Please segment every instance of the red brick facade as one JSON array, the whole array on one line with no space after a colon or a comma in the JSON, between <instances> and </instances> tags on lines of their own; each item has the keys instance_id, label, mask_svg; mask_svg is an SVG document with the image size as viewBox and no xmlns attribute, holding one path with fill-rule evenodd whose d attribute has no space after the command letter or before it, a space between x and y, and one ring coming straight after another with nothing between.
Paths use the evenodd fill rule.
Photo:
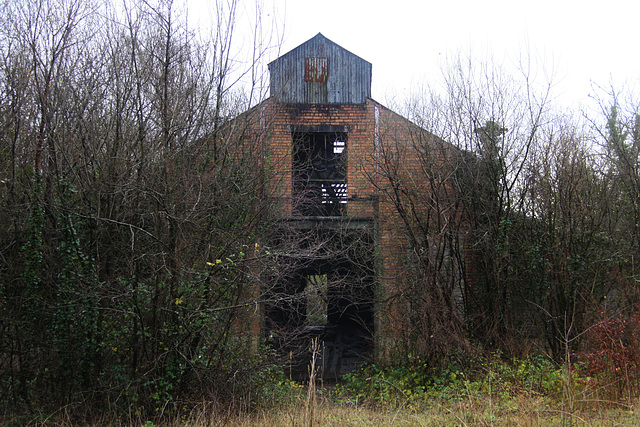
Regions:
<instances>
[{"instance_id":1,"label":"red brick facade","mask_svg":"<svg viewBox=\"0 0 640 427\"><path fill-rule=\"evenodd\" d=\"M359 220L370 221L375 230L377 282L375 316L375 347L380 356L388 355L407 327L405 302L399 296L403 294L404 276L406 272L405 260L408 248L406 228L389 196L389 181L385 176L394 168L401 180L412 183L416 190L427 194L424 172L424 158L415 147L428 145L434 137L407 120L373 100L368 99L364 105L354 104L325 105L321 104L281 104L271 97L243 116L250 129L245 135L244 143L253 147L246 147L262 157L262 162L268 171L266 183L268 197L281 202L283 219L292 217L294 200L293 187L293 145L292 130L302 126L309 128L327 126L342 127L348 130L347 153L348 200L342 221ZM440 151L434 149L433 161L443 165L444 157Z\"/></svg>"},{"instance_id":2,"label":"red brick facade","mask_svg":"<svg viewBox=\"0 0 640 427\"><path fill-rule=\"evenodd\" d=\"M244 129L237 147L254 153L265 174L265 196L280 203L283 222L297 217L294 163L295 142L293 133L303 131L310 133L331 129L346 133L346 178L349 195L342 201L340 217L332 219L341 227L349 228L354 221L365 224L372 229L374 238L375 290L373 335L376 355L383 358L393 357L394 348L405 340L410 326L409 316L412 309L405 293L407 284L407 275L412 267L407 265L408 253L411 249L409 214L400 215L398 201L412 199L407 208L434 213L444 223L462 220L455 192L446 177L452 172L450 162L455 149L414 124L368 97L363 102L339 103L325 103L281 102L280 91L272 89L272 96L235 120ZM304 67L304 59L315 43L321 43L319 50L328 44L341 55L343 49L318 35L298 48L307 53L299 54L295 50L282 57L299 62L298 67ZM332 82L340 71L329 68L326 81L329 99L338 96L331 93L331 86L344 87ZM271 63L272 82L289 85L282 76L274 78L273 71L277 66ZM366 71L366 62L347 52ZM258 333L260 321L256 320L253 324L254 333ZM296 63L284 63L285 69L295 69ZM328 63L330 67L338 61L331 57ZM306 218L307 223L321 219ZM281 99L292 99L289 94ZM409 193L420 196L411 198ZM303 92L305 88L294 89Z\"/></svg>"}]
</instances>

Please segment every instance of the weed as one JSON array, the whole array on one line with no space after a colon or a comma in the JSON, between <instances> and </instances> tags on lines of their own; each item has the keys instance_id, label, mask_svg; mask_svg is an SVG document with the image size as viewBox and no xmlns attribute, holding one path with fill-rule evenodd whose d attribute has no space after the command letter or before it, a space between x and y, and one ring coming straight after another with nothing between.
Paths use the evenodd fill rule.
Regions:
<instances>
[{"instance_id":1,"label":"weed","mask_svg":"<svg viewBox=\"0 0 640 427\"><path fill-rule=\"evenodd\" d=\"M387 366L371 365L364 367L358 372L346 375L341 384L332 390L334 401L339 404L365 403L377 407L404 407L410 409L420 409L435 401L439 403L446 402L453 403L468 399L481 397L494 399L500 402L509 402L519 395L553 397L561 396L563 388L563 370L541 356L534 356L519 360L504 361L497 354L479 361L476 366L465 368L455 364L445 368L435 370L418 360L408 363Z\"/></svg>"}]
</instances>

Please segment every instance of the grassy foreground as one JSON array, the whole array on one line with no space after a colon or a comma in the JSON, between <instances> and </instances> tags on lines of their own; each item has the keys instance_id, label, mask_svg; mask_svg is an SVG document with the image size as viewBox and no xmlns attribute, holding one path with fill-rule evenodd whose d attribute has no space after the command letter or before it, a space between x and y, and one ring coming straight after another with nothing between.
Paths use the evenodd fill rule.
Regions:
<instances>
[{"instance_id":1,"label":"grassy foreground","mask_svg":"<svg viewBox=\"0 0 640 427\"><path fill-rule=\"evenodd\" d=\"M240 427L261 426L279 426L283 427L294 426L635 426L640 425L640 406L612 407L603 403L594 403L589 407L568 413L550 406L540 398L525 397L511 400L508 407L493 406L490 401L472 399L446 404L437 404L421 410L371 408L358 405L339 405L325 400L311 407L302 404L283 409L262 411L250 415L225 417L221 416L197 416L189 421L179 422L175 424L189 427L212 426L236 426Z\"/></svg>"},{"instance_id":2,"label":"grassy foreground","mask_svg":"<svg viewBox=\"0 0 640 427\"><path fill-rule=\"evenodd\" d=\"M314 375L306 386L281 377L274 380L264 392L272 398L250 406L197 404L187 411L163 412L147 418L137 412L117 415L101 414L88 425L143 427L261 426L504 426L640 426L640 399L635 378L630 371L618 376L605 372L591 376L588 370L556 365L544 358L535 356L519 360L506 361L496 357L480 359L472 369L451 364L447 369L432 370L418 359L410 363L393 366L368 366L355 373L344 376L341 383L325 387ZM9 426L40 425L73 426L79 420L62 409L54 414L0 420L0 424Z\"/></svg>"},{"instance_id":3,"label":"grassy foreground","mask_svg":"<svg viewBox=\"0 0 640 427\"><path fill-rule=\"evenodd\" d=\"M322 399L310 406L304 402L284 408L258 411L248 415L214 414L205 411L192 413L191 416L156 424L151 421L126 422L109 420L93 424L97 426L131 426L154 427L158 426L175 427L206 427L221 426L246 427L355 426L535 426L640 426L640 400L633 405L616 407L609 404L595 402L590 406L570 413L550 406L540 398L523 397L511 400L508 406L500 405L496 407L491 401L470 399L457 402L434 404L421 410L372 408L364 405L342 405ZM9 422L3 425L40 425L73 426L77 424L62 417L33 423Z\"/></svg>"},{"instance_id":4,"label":"grassy foreground","mask_svg":"<svg viewBox=\"0 0 640 427\"><path fill-rule=\"evenodd\" d=\"M609 375L589 376L575 369L556 365L541 357L532 357L508 362L497 358L480 359L477 369L471 370L453 367L435 372L420 368L420 361L413 361L410 365L380 368L372 365L355 374L346 376L341 384L328 389L309 386L298 386L299 394L289 405L224 420L228 425L243 426L369 426L377 425L426 426L640 426L640 401L631 377L619 378Z\"/></svg>"},{"instance_id":5,"label":"grassy foreground","mask_svg":"<svg viewBox=\"0 0 640 427\"><path fill-rule=\"evenodd\" d=\"M541 406L534 402L520 402L520 408L512 410L499 410L474 402L462 402L458 405L434 406L428 410L419 412L403 410L386 411L369 409L362 407L344 407L328 404L318 405L312 419L304 408L292 408L287 410L272 412L265 412L255 415L227 420L229 425L238 426L350 426L471 426L559 426L563 425L584 426L640 426L640 416L637 411L626 409L610 409L598 411L578 411L572 414L567 414ZM195 422L194 426L207 425L205 421L202 425Z\"/></svg>"}]
</instances>

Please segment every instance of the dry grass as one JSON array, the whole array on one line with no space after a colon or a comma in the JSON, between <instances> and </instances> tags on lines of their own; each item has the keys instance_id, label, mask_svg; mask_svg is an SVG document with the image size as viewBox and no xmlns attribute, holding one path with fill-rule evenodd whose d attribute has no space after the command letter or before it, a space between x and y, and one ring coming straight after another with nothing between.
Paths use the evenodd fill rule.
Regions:
<instances>
[{"instance_id":1,"label":"dry grass","mask_svg":"<svg viewBox=\"0 0 640 427\"><path fill-rule=\"evenodd\" d=\"M603 400L607 390L601 390L597 393L588 388L578 393L564 394L562 398L546 396L525 390L515 394L506 394L501 397L496 393L477 392L465 395L450 394L445 398L416 399L408 400L399 408L392 405L377 407L352 402L340 404L330 398L328 390L315 388L316 364L312 362L309 373L312 379L306 387L291 388L292 393L280 406L270 410L264 409L241 415L228 412L220 412L211 405L205 404L195 409L188 415L159 424L135 417L128 420L114 420L106 417L101 421L93 421L95 426L168 427L216 427L220 426L247 427L374 426L589 426L640 426L640 398L629 400ZM0 425L41 425L74 426L73 419L62 411L56 415L43 418L26 420L0 420ZM571 413L565 408L573 408Z\"/></svg>"},{"instance_id":2,"label":"dry grass","mask_svg":"<svg viewBox=\"0 0 640 427\"><path fill-rule=\"evenodd\" d=\"M632 407L613 409L599 405L570 414L551 408L541 398L524 397L511 400L509 405L496 407L486 400L464 400L442 404L435 404L421 411L375 409L362 406L341 406L325 401L316 404L313 419L309 419L306 402L291 408L269 411L263 411L255 414L225 419L209 418L205 419L196 417L193 421L179 424L188 427L217 426L254 427L337 426L526 426L640 426L640 408Z\"/></svg>"},{"instance_id":3,"label":"dry grass","mask_svg":"<svg viewBox=\"0 0 640 427\"><path fill-rule=\"evenodd\" d=\"M168 427L217 427L221 426L240 427L301 427L324 426L508 426L640 426L640 400L636 400L633 405L617 406L602 402L580 402L579 409L572 414L564 413L549 403L542 397L520 396L501 403L497 405L489 400L469 398L439 403L427 402L420 410L400 409L383 409L357 405L341 405L319 398L313 404L314 409L310 418L309 402L302 398L298 404L284 408L259 411L249 415L231 415L202 410L193 412L191 416L161 424ZM74 422L63 417L26 423L14 423L11 425L41 425L74 426ZM160 427L150 421L138 420L133 422L105 421L95 426L131 426Z\"/></svg>"}]
</instances>

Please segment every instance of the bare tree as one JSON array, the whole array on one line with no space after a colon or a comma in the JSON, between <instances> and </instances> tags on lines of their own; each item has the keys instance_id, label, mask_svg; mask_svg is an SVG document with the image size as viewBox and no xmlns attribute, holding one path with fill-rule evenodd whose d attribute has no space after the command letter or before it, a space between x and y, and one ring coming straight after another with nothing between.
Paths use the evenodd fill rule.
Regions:
<instances>
[{"instance_id":1,"label":"bare tree","mask_svg":"<svg viewBox=\"0 0 640 427\"><path fill-rule=\"evenodd\" d=\"M456 180L462 153L455 147L431 133L412 124L402 126L403 130L396 129L399 124L397 119L382 124L377 174L379 178L371 177L380 190L381 203L390 206L384 215L390 214L394 219L384 223L396 233L407 238L407 255L403 262L405 271L400 281L391 277L384 278L398 283L396 291L387 295L394 305L408 307L406 312L401 310L397 315L404 317L395 319L396 324L404 325L405 354L420 354L424 360L437 363L470 349L465 332L466 284L465 236L469 231L463 203Z\"/></svg>"},{"instance_id":2,"label":"bare tree","mask_svg":"<svg viewBox=\"0 0 640 427\"><path fill-rule=\"evenodd\" d=\"M421 287L441 295L417 312L425 313L424 325L433 324L439 313L449 313L439 319L443 345L454 336L461 343L468 337L480 339L486 345L517 351L521 337L529 334L524 325L535 323L520 315L527 305L525 280L520 274L521 245L519 230L531 215L527 193L532 155L540 145L549 115L549 97L551 84L547 82L538 89L527 73L509 74L499 65L458 58L443 71L444 83L442 90L433 88L412 100L407 107L407 117L426 130L403 148L418 154L420 169L407 178L398 173L398 166L383 169L383 174L390 183L390 194L409 234L417 257L413 264L422 266L418 269L421 282L428 277L431 285ZM425 337L435 337L432 326L421 333ZM383 163L393 160L393 153L382 153ZM452 340L447 346L454 349L456 345ZM391 165L400 165L397 159Z\"/></svg>"},{"instance_id":3,"label":"bare tree","mask_svg":"<svg viewBox=\"0 0 640 427\"><path fill-rule=\"evenodd\" d=\"M252 395L258 383L250 375L267 361L243 350L255 335L248 307L259 305L260 269L267 267L270 256L257 245L273 217L271 200L258 198L265 180L253 152L233 149L250 124L237 122L230 133L225 125L239 102L231 98L236 74L249 73L255 64L246 64L248 71L231 68L236 1L216 3L219 23L214 38L204 38L189 27L186 14L175 1L125 2L120 9L83 2L46 0L11 4L2 21L2 96L2 140L10 150L2 152L2 211L1 263L2 368L0 398L11 407L103 404L124 408L133 403L145 412L182 396L213 400Z\"/></svg>"},{"instance_id":4,"label":"bare tree","mask_svg":"<svg viewBox=\"0 0 640 427\"><path fill-rule=\"evenodd\" d=\"M535 250L530 252L531 257L527 271L531 279L531 302L540 308L539 323L545 325L545 335L548 347L556 360L563 360L568 338L577 348L578 339L594 320L593 316L599 309L598 305L616 286L611 277L616 248L608 236L618 219L611 198L613 187L599 156L589 149L587 134L579 132L575 126L557 121L554 127L549 126L546 140L532 162L529 176L528 195L531 208L528 216L531 226L526 228L529 238L522 241ZM566 336L568 324L571 325L572 336Z\"/></svg>"}]
</instances>

